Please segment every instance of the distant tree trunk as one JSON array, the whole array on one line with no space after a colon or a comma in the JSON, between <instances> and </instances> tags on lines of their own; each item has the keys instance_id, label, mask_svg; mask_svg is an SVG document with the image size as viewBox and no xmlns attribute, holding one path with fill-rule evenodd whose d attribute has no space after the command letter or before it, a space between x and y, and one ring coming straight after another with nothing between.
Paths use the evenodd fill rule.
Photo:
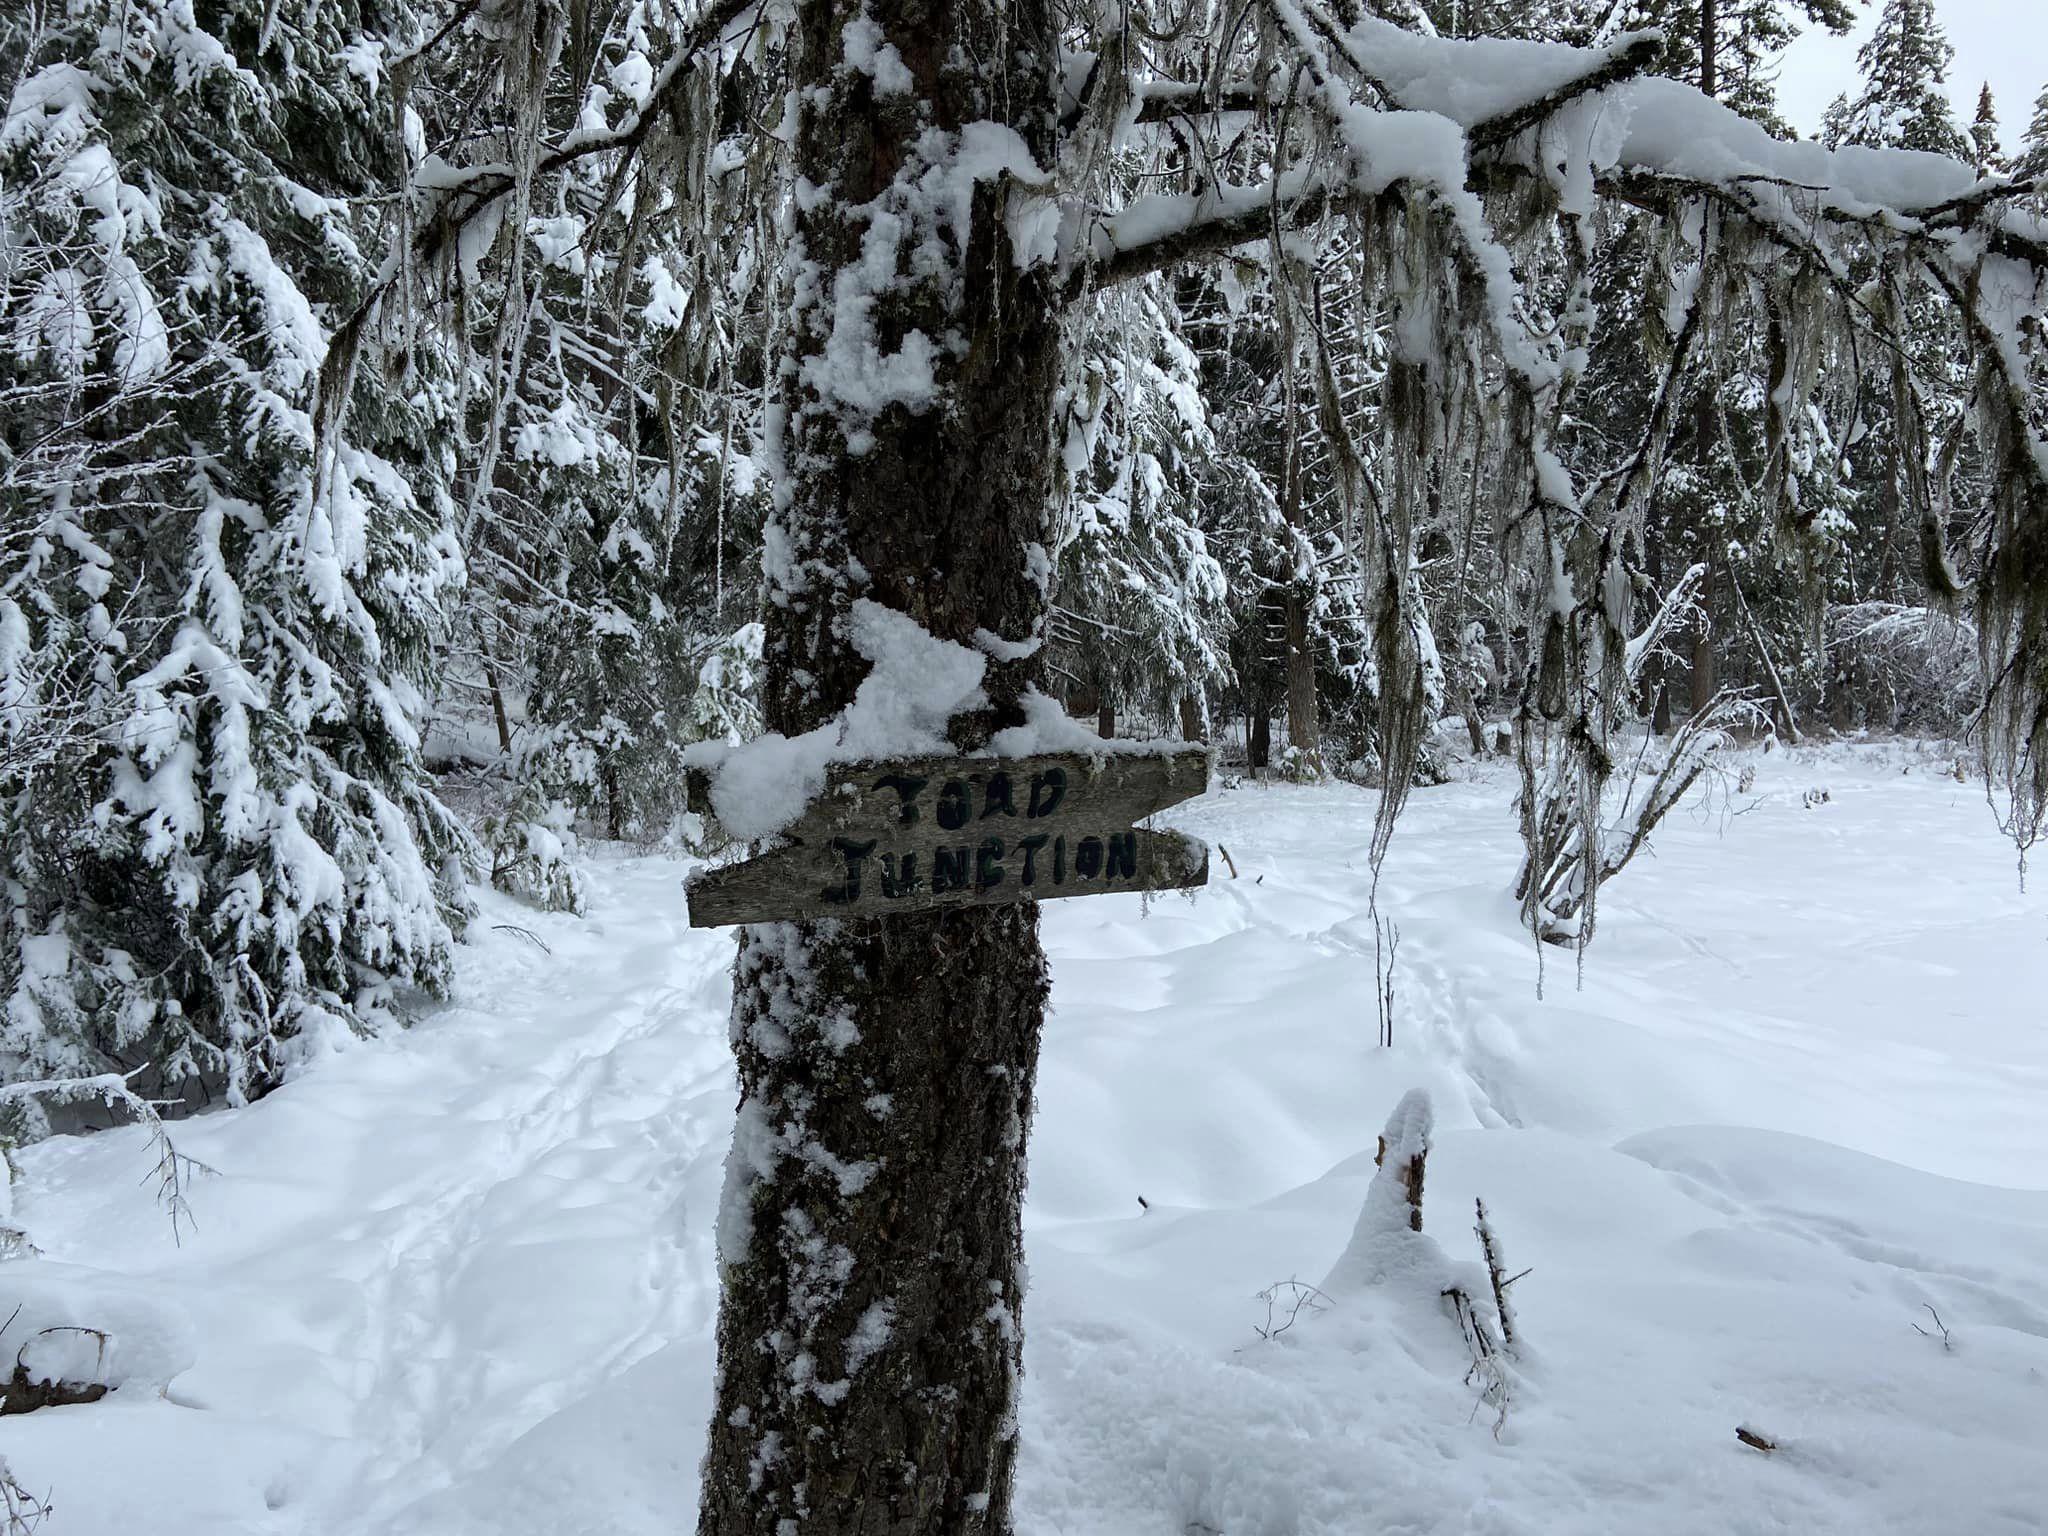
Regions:
<instances>
[{"instance_id":1,"label":"distant tree trunk","mask_svg":"<svg viewBox=\"0 0 2048 1536\"><path fill-rule=\"evenodd\" d=\"M1699 596L1699 616L1693 631L1690 688L1691 712L1696 715L1705 710L1718 691L1719 681L1714 632L1715 557L1713 529L1707 528L1705 560L1706 570ZM1713 468L1711 448L1716 426L1712 378L1702 378L1696 404L1694 462L1703 483L1710 482ZM1713 67L1710 52L1713 36L1712 0L1705 0L1701 15L1702 68L1710 78Z\"/></svg>"},{"instance_id":2,"label":"distant tree trunk","mask_svg":"<svg viewBox=\"0 0 2048 1536\"><path fill-rule=\"evenodd\" d=\"M1708 97L1718 96L1718 31L1717 0L1700 0L1698 45L1700 57L1700 89Z\"/></svg>"},{"instance_id":3,"label":"distant tree trunk","mask_svg":"<svg viewBox=\"0 0 2048 1536\"><path fill-rule=\"evenodd\" d=\"M1285 610L1286 634L1286 671L1288 742L1291 747L1308 754L1315 754L1319 747L1318 695L1313 652L1311 648L1307 594L1297 586L1288 588Z\"/></svg>"},{"instance_id":4,"label":"distant tree trunk","mask_svg":"<svg viewBox=\"0 0 2048 1536\"><path fill-rule=\"evenodd\" d=\"M1111 740L1116 738L1116 708L1105 691L1100 697L1097 709L1097 733L1102 739Z\"/></svg>"},{"instance_id":5,"label":"distant tree trunk","mask_svg":"<svg viewBox=\"0 0 2048 1536\"><path fill-rule=\"evenodd\" d=\"M1270 716L1263 703L1258 703L1249 711L1247 719L1248 734L1247 749L1248 766L1254 770L1269 767L1271 752L1270 727Z\"/></svg>"},{"instance_id":6,"label":"distant tree trunk","mask_svg":"<svg viewBox=\"0 0 2048 1536\"><path fill-rule=\"evenodd\" d=\"M1691 713L1698 714L1708 708L1720 688L1713 630L1714 567L1710 558L1700 597L1700 614L1695 626L1692 645L1690 691Z\"/></svg>"},{"instance_id":7,"label":"distant tree trunk","mask_svg":"<svg viewBox=\"0 0 2048 1536\"><path fill-rule=\"evenodd\" d=\"M1895 466L1887 475L1880 488L1880 503L1883 514L1883 530L1881 535L1879 565L1876 582L1877 597L1888 602L1899 597L1899 563L1894 555L1898 538L1899 508L1898 472Z\"/></svg>"},{"instance_id":8,"label":"distant tree trunk","mask_svg":"<svg viewBox=\"0 0 2048 1536\"><path fill-rule=\"evenodd\" d=\"M1178 703L1179 725L1182 739L1191 742L1197 742L1205 739L1204 714L1200 698L1193 689L1181 693Z\"/></svg>"},{"instance_id":9,"label":"distant tree trunk","mask_svg":"<svg viewBox=\"0 0 2048 1536\"><path fill-rule=\"evenodd\" d=\"M501 755L509 758L512 750L512 739L507 708L504 700L500 677L493 659L485 651L483 665Z\"/></svg>"},{"instance_id":10,"label":"distant tree trunk","mask_svg":"<svg viewBox=\"0 0 2048 1536\"><path fill-rule=\"evenodd\" d=\"M720 1223L722 1293L715 1409L703 1471L700 1536L998 1536L1009 1531L1020 1356L1021 1193L1047 973L1031 904L874 919L760 924L743 931L732 1018L742 1100ZM1060 346L1053 275L1043 265L1022 272L1008 244L1005 180L976 180L964 251L954 244L952 202L902 193L933 174L965 187L974 167L949 161L963 124L998 118L1042 164L1052 164L1058 30L1049 0L799 2L795 21L794 173L824 193L791 206L792 321L783 376L786 478L775 531L789 554L766 608L765 722L785 734L816 728L849 703L867 671L841 623L856 598L872 599L963 645L984 629L1016 641L1032 635L1044 603L1025 554L1048 539ZM929 354L933 389L872 416L817 392L833 378L827 343L908 357L908 333L950 340ZM834 281L871 282L877 267L869 205L895 185L906 212L895 271L911 273L910 252L953 266L886 285L849 336ZM990 664L987 709L951 724L963 748L1022 718L1017 699L1036 662ZM911 89L881 96L842 34L865 16L910 72ZM918 227L919 206L946 223Z\"/></svg>"},{"instance_id":11,"label":"distant tree trunk","mask_svg":"<svg viewBox=\"0 0 2048 1536\"><path fill-rule=\"evenodd\" d=\"M1490 750L1483 722L1480 718L1477 700L1470 687L1461 665L1454 664L1444 670L1448 697L1463 717L1474 757L1488 757Z\"/></svg>"},{"instance_id":12,"label":"distant tree trunk","mask_svg":"<svg viewBox=\"0 0 2048 1536\"><path fill-rule=\"evenodd\" d=\"M608 835L614 842L624 838L624 807L622 790L615 765L607 763L602 770L600 775L606 802Z\"/></svg>"},{"instance_id":13,"label":"distant tree trunk","mask_svg":"<svg viewBox=\"0 0 2048 1536\"><path fill-rule=\"evenodd\" d=\"M1660 644L1644 661L1645 712L1649 715L1652 731L1659 736L1671 734L1672 714L1665 654ZM1660 597L1667 590L1665 585L1662 532L1658 509L1653 501L1646 519L1644 544L1646 569L1653 592Z\"/></svg>"},{"instance_id":14,"label":"distant tree trunk","mask_svg":"<svg viewBox=\"0 0 2048 1536\"><path fill-rule=\"evenodd\" d=\"M1731 568L1728 573L1727 585L1734 602L1737 614L1743 620L1758 658L1765 671L1773 693L1774 718L1791 744L1798 745L1802 741L1789 691L1769 649L1766 637L1746 599L1735 571Z\"/></svg>"}]
</instances>

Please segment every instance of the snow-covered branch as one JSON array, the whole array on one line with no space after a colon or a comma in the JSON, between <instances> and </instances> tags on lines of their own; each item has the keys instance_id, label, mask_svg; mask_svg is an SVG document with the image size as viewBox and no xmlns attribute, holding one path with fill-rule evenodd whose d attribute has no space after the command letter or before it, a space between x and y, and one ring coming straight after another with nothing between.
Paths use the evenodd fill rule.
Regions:
<instances>
[{"instance_id":1,"label":"snow-covered branch","mask_svg":"<svg viewBox=\"0 0 2048 1536\"><path fill-rule=\"evenodd\" d=\"M157 1197L171 1220L174 1238L181 1238L183 1229L193 1221L186 1189L195 1174L211 1174L214 1170L177 1150L154 1103L131 1088L129 1079L138 1074L102 1073L90 1077L19 1082L0 1084L0 1109L19 1105L38 1118L45 1103L77 1105L94 1104L125 1115L148 1130Z\"/></svg>"},{"instance_id":2,"label":"snow-covered branch","mask_svg":"<svg viewBox=\"0 0 2048 1536\"><path fill-rule=\"evenodd\" d=\"M1270 236L1311 225L1331 212L1362 205L1365 196L1344 189L1334 190L1323 177L1294 173L1253 187L1221 186L1203 194L1154 194L1139 199L1098 225L1087 263L1077 271L1069 286L1074 295L1142 277L1183 263L1212 257Z\"/></svg>"},{"instance_id":3,"label":"snow-covered branch","mask_svg":"<svg viewBox=\"0 0 2048 1536\"><path fill-rule=\"evenodd\" d=\"M1548 90L1535 99L1495 112L1469 128L1469 139L1476 150L1505 144L1526 130L1536 126L1579 99L1640 76L1650 69L1662 52L1662 40L1656 33L1629 34L1607 49L1584 72Z\"/></svg>"},{"instance_id":4,"label":"snow-covered branch","mask_svg":"<svg viewBox=\"0 0 2048 1536\"><path fill-rule=\"evenodd\" d=\"M707 52L727 46L743 34L763 0L710 0L658 70L644 99L615 128L578 128L534 156L529 170L501 160L460 167L437 166L416 177L416 184L432 196L428 213L420 222L417 253L430 258L458 245L465 231L482 219L496 217L502 203L524 182L558 173L594 156L619 155L609 181L615 193L656 126L670 117ZM343 329L360 325L398 281L395 268L381 279Z\"/></svg>"}]
</instances>

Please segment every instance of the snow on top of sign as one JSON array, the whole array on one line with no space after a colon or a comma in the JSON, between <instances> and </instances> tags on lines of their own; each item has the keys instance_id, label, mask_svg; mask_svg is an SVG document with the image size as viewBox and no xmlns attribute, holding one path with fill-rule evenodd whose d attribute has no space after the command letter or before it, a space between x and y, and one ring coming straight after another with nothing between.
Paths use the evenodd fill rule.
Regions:
<instances>
[{"instance_id":1,"label":"snow on top of sign","mask_svg":"<svg viewBox=\"0 0 2048 1536\"><path fill-rule=\"evenodd\" d=\"M988 658L972 648L933 636L914 619L868 598L853 603L848 635L856 651L873 664L850 706L828 723L794 738L774 732L737 746L721 741L700 742L685 751L685 763L711 771L710 807L729 835L746 841L770 836L793 824L825 788L832 764L957 753L945 730L953 716L988 703L982 685ZM1059 702L1031 687L1020 699L1026 722L994 734L984 755L1011 757L1066 751L1095 755L1162 755L1186 748L1184 742L1106 740L1069 716Z\"/></svg>"},{"instance_id":2,"label":"snow on top of sign","mask_svg":"<svg viewBox=\"0 0 2048 1536\"><path fill-rule=\"evenodd\" d=\"M729 834L745 840L769 836L794 822L825 786L828 767L834 762L951 752L945 729L953 715L987 702L981 686L987 658L968 647L932 636L912 618L869 599L857 599L849 619L849 637L856 651L873 664L850 706L829 723L794 738L774 732L736 747L704 742L686 753L686 762L713 768L710 805Z\"/></svg>"},{"instance_id":3,"label":"snow on top of sign","mask_svg":"<svg viewBox=\"0 0 2048 1536\"><path fill-rule=\"evenodd\" d=\"M1064 752L1104 756L1162 756L1187 749L1188 743L1172 738L1149 740L1107 739L1068 713L1061 702L1032 687L1024 692L1019 701L1026 723L995 732L989 743L989 752L998 757L1017 757Z\"/></svg>"}]
</instances>

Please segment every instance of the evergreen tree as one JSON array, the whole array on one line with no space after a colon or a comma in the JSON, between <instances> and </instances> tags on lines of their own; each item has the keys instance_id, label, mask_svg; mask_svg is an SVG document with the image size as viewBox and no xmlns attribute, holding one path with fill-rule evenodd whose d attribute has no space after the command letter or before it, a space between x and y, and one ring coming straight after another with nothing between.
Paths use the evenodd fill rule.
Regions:
<instances>
[{"instance_id":1,"label":"evergreen tree","mask_svg":"<svg viewBox=\"0 0 2048 1536\"><path fill-rule=\"evenodd\" d=\"M1149 707L1155 719L1175 719L1183 700L1197 700L1229 674L1225 646L1227 581L1195 519L1204 483L1219 472L1219 445L1200 386L1199 367L1161 283L1105 298L1075 382L1067 394L1065 463L1070 483L1055 547L1054 668L1098 696L1101 709Z\"/></svg>"},{"instance_id":2,"label":"evergreen tree","mask_svg":"<svg viewBox=\"0 0 2048 1536\"><path fill-rule=\"evenodd\" d=\"M1671 641L1685 665L1668 669L1664 654L1651 657L1645 672L1645 707L1661 730L1687 710L1705 708L1723 686L1742 687L1761 669L1758 652L1796 653L1802 625L1776 626L1761 642L1740 632L1734 592L1744 576L1727 567L1731 550L1762 552L1772 543L1777 519L1748 494L1764 472L1761 434L1742 428L1757 421L1769 366L1764 327L1737 324L1715 334L1711 359L1694 358L1678 377L1664 482L1646 512L1640 543L1643 578L1659 593L1696 561L1710 567L1687 621ZM1704 279L1713 221L1704 219L1697 263L1672 248L1665 222L1620 212L1601 222L1590 278L1602 315L1638 314L1640 325L1602 327L1580 399L1589 430L1565 446L1576 470L1598 475L1638 440L1652 405L1640 382L1664 365L1674 338L1664 312L1674 262ZM1844 0L1640 0L1617 8L1589 7L1609 31L1655 25L1666 34L1655 72L1690 83L1780 137L1793 136L1779 111L1775 82L1782 53L1808 24L1840 35L1852 26L1856 11ZM1810 503L1793 525L1804 535L1833 525ZM1832 515L1841 516L1848 496L1838 484L1824 493Z\"/></svg>"},{"instance_id":3,"label":"evergreen tree","mask_svg":"<svg viewBox=\"0 0 2048 1536\"><path fill-rule=\"evenodd\" d=\"M104 724L61 763L9 767L0 789L0 851L9 896L0 912L0 1074L30 1077L145 1068L149 1092L240 1101L270 1085L329 1028L366 1028L388 1017L401 989L443 987L460 895L438 884L465 836L434 798L419 761L421 702L446 596L463 578L438 451L448 426L429 374L406 380L332 329L370 285L387 242L385 191L400 179L385 39L416 24L404 9L367 0L235 0L199 8L169 0L80 0L29 39L0 144L9 247L31 255L5 269L4 350L25 388L7 402L0 499L12 539L0 580L0 695L63 686Z\"/></svg>"},{"instance_id":4,"label":"evergreen tree","mask_svg":"<svg viewBox=\"0 0 2048 1536\"><path fill-rule=\"evenodd\" d=\"M1858 49L1858 65L1863 84L1854 98L1841 98L1829 111L1822 136L1831 147L1844 144L1925 151L1971 162L1973 144L1957 125L1945 89L1954 50L1934 13L1933 0L1888 0L1872 34Z\"/></svg>"},{"instance_id":5,"label":"evergreen tree","mask_svg":"<svg viewBox=\"0 0 2048 1536\"><path fill-rule=\"evenodd\" d=\"M1557 30L1574 41L1654 27L1663 33L1665 45L1655 71L1687 83L1782 134L1789 132L1778 112L1775 85L1779 60L1807 24L1838 35L1848 32L1857 16L1851 0L1622 0L1590 0L1574 7L1581 19L1566 22Z\"/></svg>"},{"instance_id":6,"label":"evergreen tree","mask_svg":"<svg viewBox=\"0 0 2048 1536\"><path fill-rule=\"evenodd\" d=\"M1998 119L1990 85L1986 81L1981 88L1970 131L1974 162L1981 173L1995 172L2005 168L2000 142Z\"/></svg>"},{"instance_id":7,"label":"evergreen tree","mask_svg":"<svg viewBox=\"0 0 2048 1536\"><path fill-rule=\"evenodd\" d=\"M2032 116L2022 138L2019 154L2012 167L2014 175L2037 180L2048 177L2048 87L2044 87L2035 100Z\"/></svg>"}]
</instances>

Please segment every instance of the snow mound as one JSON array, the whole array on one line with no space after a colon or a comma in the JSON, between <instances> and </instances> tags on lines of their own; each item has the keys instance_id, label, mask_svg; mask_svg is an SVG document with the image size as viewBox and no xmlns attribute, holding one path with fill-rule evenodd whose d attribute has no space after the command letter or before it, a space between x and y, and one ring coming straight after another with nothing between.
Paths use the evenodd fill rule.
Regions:
<instances>
[{"instance_id":1,"label":"snow mound","mask_svg":"<svg viewBox=\"0 0 2048 1536\"><path fill-rule=\"evenodd\" d=\"M21 1369L31 1383L99 1386L129 1394L159 1394L195 1361L191 1330L143 1282L78 1266L16 1263L0 1270L0 1377Z\"/></svg>"}]
</instances>

